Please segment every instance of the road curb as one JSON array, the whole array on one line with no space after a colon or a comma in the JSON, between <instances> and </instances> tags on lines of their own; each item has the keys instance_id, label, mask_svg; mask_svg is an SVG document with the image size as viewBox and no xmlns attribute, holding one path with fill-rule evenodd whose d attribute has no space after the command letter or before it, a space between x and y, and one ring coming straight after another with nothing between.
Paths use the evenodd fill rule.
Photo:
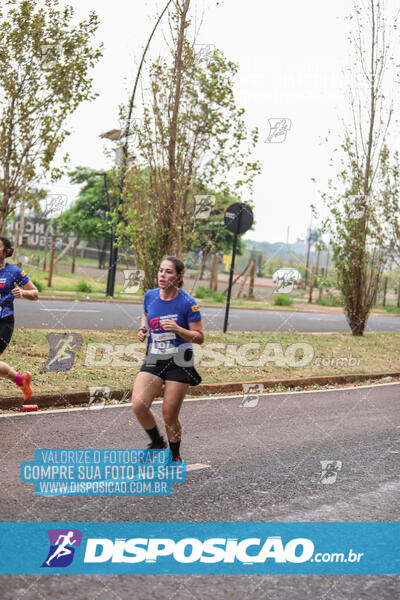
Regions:
<instances>
[{"instance_id":1,"label":"road curb","mask_svg":"<svg viewBox=\"0 0 400 600\"><path fill-rule=\"evenodd\" d=\"M276 380L251 380L232 382L202 384L198 386L189 388L188 396L196 396L224 394L235 392L243 393L243 384L262 384L266 390L275 388L279 386L289 388L295 387L306 388L316 385L323 385L349 383L371 380L379 380L388 377L395 378L400 376L400 372L387 372L372 374L355 374L308 377ZM30 401L31 404L37 404L39 409L46 408L69 407L75 405L89 404L89 391L78 391L65 393L33 395ZM0 397L0 410L11 409L18 409L22 406L21 396ZM124 390L111 390L110 398L118 400L131 393L131 388Z\"/></svg>"}]
</instances>

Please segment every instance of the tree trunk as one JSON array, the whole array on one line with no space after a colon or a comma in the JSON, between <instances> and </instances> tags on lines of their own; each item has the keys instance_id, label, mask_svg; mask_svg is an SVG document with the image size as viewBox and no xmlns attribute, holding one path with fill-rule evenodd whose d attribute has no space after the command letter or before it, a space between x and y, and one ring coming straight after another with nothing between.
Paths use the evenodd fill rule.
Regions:
<instances>
[{"instance_id":1,"label":"tree trunk","mask_svg":"<svg viewBox=\"0 0 400 600\"><path fill-rule=\"evenodd\" d=\"M104 268L103 269L107 267L106 261L107 253L107 245L110 249L111 247L111 239L106 237L105 237L103 241L102 249L101 254L101 263L100 268Z\"/></svg>"},{"instance_id":2,"label":"tree trunk","mask_svg":"<svg viewBox=\"0 0 400 600\"><path fill-rule=\"evenodd\" d=\"M52 279L54 262L54 256L55 246L56 234L52 233L51 237L50 250L50 263L49 268L48 283L48 287L51 287L52 283Z\"/></svg>"},{"instance_id":3,"label":"tree trunk","mask_svg":"<svg viewBox=\"0 0 400 600\"><path fill-rule=\"evenodd\" d=\"M313 293L315 274L315 265L314 265L311 270L310 284L309 293L308 303L312 303L313 297Z\"/></svg>"},{"instance_id":4,"label":"tree trunk","mask_svg":"<svg viewBox=\"0 0 400 600\"><path fill-rule=\"evenodd\" d=\"M382 306L385 307L386 307L386 297L387 293L388 277L385 277L384 283L383 298Z\"/></svg>"},{"instance_id":5,"label":"tree trunk","mask_svg":"<svg viewBox=\"0 0 400 600\"><path fill-rule=\"evenodd\" d=\"M323 289L322 280L324 279L325 273L325 267L322 267L321 270L321 283L319 286L319 294L318 299L319 301L322 299L323 293Z\"/></svg>"},{"instance_id":6,"label":"tree trunk","mask_svg":"<svg viewBox=\"0 0 400 600\"><path fill-rule=\"evenodd\" d=\"M74 274L75 272L76 257L77 251L77 247L79 243L79 238L78 236L75 240L73 248L72 260L71 269L71 274Z\"/></svg>"},{"instance_id":7,"label":"tree trunk","mask_svg":"<svg viewBox=\"0 0 400 600\"><path fill-rule=\"evenodd\" d=\"M397 303L397 307L399 307L400 309L400 280L399 278L398 284L398 288Z\"/></svg>"},{"instance_id":8,"label":"tree trunk","mask_svg":"<svg viewBox=\"0 0 400 600\"><path fill-rule=\"evenodd\" d=\"M255 271L256 263L255 259L252 259L251 263L249 277L250 275L249 285L249 289L247 297L249 299L254 299L254 291Z\"/></svg>"},{"instance_id":9,"label":"tree trunk","mask_svg":"<svg viewBox=\"0 0 400 600\"><path fill-rule=\"evenodd\" d=\"M65 256L68 251L75 243L77 239L78 238L73 238L73 239L68 242L68 243L59 255L54 261L53 267L54 266Z\"/></svg>"},{"instance_id":10,"label":"tree trunk","mask_svg":"<svg viewBox=\"0 0 400 600\"><path fill-rule=\"evenodd\" d=\"M23 245L23 238L24 226L25 214L24 216L25 210L24 191L23 189L23 193L20 205L20 216L17 240L15 251L15 255L18 256L20 253L21 249Z\"/></svg>"},{"instance_id":11,"label":"tree trunk","mask_svg":"<svg viewBox=\"0 0 400 600\"><path fill-rule=\"evenodd\" d=\"M204 276L204 272L206 264L207 256L208 258L208 253L203 253L203 255L200 267L200 271L199 280L202 280Z\"/></svg>"},{"instance_id":12,"label":"tree trunk","mask_svg":"<svg viewBox=\"0 0 400 600\"><path fill-rule=\"evenodd\" d=\"M251 263L251 260L237 277L233 279L232 284L232 286L244 275L249 268ZM227 294L229 285L222 293L225 294Z\"/></svg>"},{"instance_id":13,"label":"tree trunk","mask_svg":"<svg viewBox=\"0 0 400 600\"><path fill-rule=\"evenodd\" d=\"M45 233L44 245L43 258L43 264L42 269L45 273L47 266L47 261L48 245L48 241L50 226L47 226Z\"/></svg>"},{"instance_id":14,"label":"tree trunk","mask_svg":"<svg viewBox=\"0 0 400 600\"><path fill-rule=\"evenodd\" d=\"M214 291L218 291L218 273L219 255L218 253L214 253L212 257L211 272L209 288Z\"/></svg>"}]
</instances>

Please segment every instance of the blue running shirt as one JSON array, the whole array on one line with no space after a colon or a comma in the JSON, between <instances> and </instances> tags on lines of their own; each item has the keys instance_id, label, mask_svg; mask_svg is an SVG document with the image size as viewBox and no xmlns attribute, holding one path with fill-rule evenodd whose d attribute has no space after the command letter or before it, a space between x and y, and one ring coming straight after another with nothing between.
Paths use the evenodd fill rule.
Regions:
<instances>
[{"instance_id":1,"label":"blue running shirt","mask_svg":"<svg viewBox=\"0 0 400 600\"><path fill-rule=\"evenodd\" d=\"M176 297L171 300L162 300L160 297L160 287L146 292L144 296L144 310L147 314L147 320L149 327L149 337L148 346L152 354L172 354L178 352L178 346L185 343L187 349L193 349L193 345L190 344L176 333L169 331L165 331L162 327L162 321L169 318L174 319L181 328L189 329L188 323L201 320L201 314L196 300L185 291L180 288Z\"/></svg>"},{"instance_id":2,"label":"blue running shirt","mask_svg":"<svg viewBox=\"0 0 400 600\"><path fill-rule=\"evenodd\" d=\"M14 314L14 297L11 292L14 287L14 282L20 286L24 285L30 281L29 278L22 269L12 264L6 263L4 267L0 271L0 319Z\"/></svg>"}]
</instances>

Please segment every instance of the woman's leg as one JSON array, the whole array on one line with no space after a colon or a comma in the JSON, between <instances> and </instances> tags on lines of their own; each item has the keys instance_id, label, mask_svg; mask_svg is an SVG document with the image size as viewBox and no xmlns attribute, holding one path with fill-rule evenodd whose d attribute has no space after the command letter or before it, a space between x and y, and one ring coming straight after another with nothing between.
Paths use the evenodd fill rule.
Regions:
<instances>
[{"instance_id":1,"label":"woman's leg","mask_svg":"<svg viewBox=\"0 0 400 600\"><path fill-rule=\"evenodd\" d=\"M17 371L4 362L0 362L0 377L2 377L14 382L18 374Z\"/></svg>"},{"instance_id":2,"label":"woman's leg","mask_svg":"<svg viewBox=\"0 0 400 600\"><path fill-rule=\"evenodd\" d=\"M30 385L31 374L27 371L23 374L21 374L4 362L0 362L0 376L14 382L22 390L24 401L28 401L32 395L32 391ZM10 342L12 337L14 326L14 317L11 316L0 319L0 354L4 353Z\"/></svg>"},{"instance_id":3,"label":"woman's leg","mask_svg":"<svg viewBox=\"0 0 400 600\"><path fill-rule=\"evenodd\" d=\"M179 457L179 453L182 427L179 418L179 413L186 394L187 389L189 385L185 383L173 381L165 381L165 387L163 404L162 408L162 412L168 438L173 458Z\"/></svg>"},{"instance_id":4,"label":"woman's leg","mask_svg":"<svg viewBox=\"0 0 400 600\"><path fill-rule=\"evenodd\" d=\"M132 404L133 410L139 422L142 426L149 434L153 442L154 440L153 436L151 433L156 427L156 423L154 415L151 409L151 405L154 399L161 391L163 380L153 374L142 371L137 374L132 391Z\"/></svg>"}]
</instances>

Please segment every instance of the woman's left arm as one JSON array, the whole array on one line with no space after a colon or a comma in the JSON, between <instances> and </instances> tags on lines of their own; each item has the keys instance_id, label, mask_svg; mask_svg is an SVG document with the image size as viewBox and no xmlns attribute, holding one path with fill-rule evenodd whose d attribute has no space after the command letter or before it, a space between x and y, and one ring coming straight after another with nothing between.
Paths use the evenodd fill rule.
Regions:
<instances>
[{"instance_id":1,"label":"woman's left arm","mask_svg":"<svg viewBox=\"0 0 400 600\"><path fill-rule=\"evenodd\" d=\"M38 299L38 291L35 285L30 281L21 287L23 288L18 287L16 283L14 283L14 287L12 291L14 298L20 298L29 300L33 301Z\"/></svg>"},{"instance_id":2,"label":"woman's left arm","mask_svg":"<svg viewBox=\"0 0 400 600\"><path fill-rule=\"evenodd\" d=\"M167 331L172 331L176 333L186 341L192 343L201 345L204 341L204 331L203 329L202 320L195 321L193 322L189 322L189 330L179 326L173 319L169 319L162 322L162 328Z\"/></svg>"}]
</instances>

